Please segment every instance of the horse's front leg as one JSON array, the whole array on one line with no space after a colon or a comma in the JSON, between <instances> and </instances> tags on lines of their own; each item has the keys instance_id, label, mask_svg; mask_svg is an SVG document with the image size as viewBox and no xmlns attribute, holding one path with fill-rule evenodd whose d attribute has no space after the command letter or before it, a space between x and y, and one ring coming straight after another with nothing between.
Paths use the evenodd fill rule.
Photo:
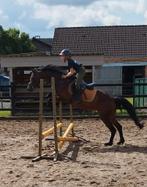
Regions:
<instances>
[{"instance_id":1,"label":"horse's front leg","mask_svg":"<svg viewBox=\"0 0 147 187\"><path fill-rule=\"evenodd\" d=\"M107 117L103 118L101 118L104 123L109 130L110 130L111 134L109 142L108 142L103 145L108 146L112 146L113 144L113 140L116 133L116 131L115 127L114 127L112 122L111 121L107 119Z\"/></svg>"}]
</instances>

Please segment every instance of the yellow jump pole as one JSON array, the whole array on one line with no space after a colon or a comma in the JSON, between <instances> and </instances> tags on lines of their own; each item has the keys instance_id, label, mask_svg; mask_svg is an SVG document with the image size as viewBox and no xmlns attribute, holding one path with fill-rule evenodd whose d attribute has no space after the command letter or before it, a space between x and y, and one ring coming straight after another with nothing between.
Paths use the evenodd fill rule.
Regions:
<instances>
[{"instance_id":1,"label":"yellow jump pole","mask_svg":"<svg viewBox=\"0 0 147 187\"><path fill-rule=\"evenodd\" d=\"M62 137L58 137L58 141L67 141L69 142L72 141L70 142L79 141L79 138L75 137L64 137L60 136Z\"/></svg>"},{"instance_id":2,"label":"yellow jump pole","mask_svg":"<svg viewBox=\"0 0 147 187\"><path fill-rule=\"evenodd\" d=\"M63 139L66 138L70 131L73 129L74 125L73 123L70 123L68 127L62 137ZM59 142L58 147L58 149L61 149L63 147L64 143L64 141L60 141L62 142Z\"/></svg>"},{"instance_id":3,"label":"yellow jump pole","mask_svg":"<svg viewBox=\"0 0 147 187\"><path fill-rule=\"evenodd\" d=\"M48 136L49 135L54 133L54 127L51 128L47 130L42 133L42 139ZM57 128L62 128L62 123L58 123L57 126Z\"/></svg>"}]
</instances>

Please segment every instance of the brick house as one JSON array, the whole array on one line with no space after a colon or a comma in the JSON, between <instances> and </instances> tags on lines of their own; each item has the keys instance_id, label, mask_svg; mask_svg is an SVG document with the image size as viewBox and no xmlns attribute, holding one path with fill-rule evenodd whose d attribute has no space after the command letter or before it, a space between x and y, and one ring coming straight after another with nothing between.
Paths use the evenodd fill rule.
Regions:
<instances>
[{"instance_id":1,"label":"brick house","mask_svg":"<svg viewBox=\"0 0 147 187\"><path fill-rule=\"evenodd\" d=\"M93 81L99 83L124 83L133 82L134 78L140 77L147 77L147 56L146 58L147 50L147 25L136 25L132 26L109 26L87 27L80 27L58 28L55 29L54 35L53 39L49 39L33 38L33 42L39 48L37 53L26 54L10 55L0 57L0 61L1 67L9 68L11 81L12 81L18 84L26 83L28 80L28 75L31 68L34 67L50 64L54 64L59 66L63 66L58 56L59 52L64 48L69 48L72 52L75 59L81 63L84 64L87 70L87 74L85 78L87 82ZM121 88L117 88L117 90L113 88L104 88L110 93L122 95L123 91Z\"/></svg>"}]
</instances>

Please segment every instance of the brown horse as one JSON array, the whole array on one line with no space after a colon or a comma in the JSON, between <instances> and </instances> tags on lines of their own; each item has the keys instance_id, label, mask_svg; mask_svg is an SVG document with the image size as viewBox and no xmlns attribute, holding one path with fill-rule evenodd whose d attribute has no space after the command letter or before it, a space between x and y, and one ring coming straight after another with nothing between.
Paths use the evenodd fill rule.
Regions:
<instances>
[{"instance_id":1,"label":"brown horse","mask_svg":"<svg viewBox=\"0 0 147 187\"><path fill-rule=\"evenodd\" d=\"M73 91L72 90L73 86L74 78L72 77L68 79L62 79L62 76L64 73L60 68L52 65L48 65L48 66L38 69L34 69L31 74L27 89L31 91L34 87L38 87L39 85L39 81L41 78L49 82L51 77L55 77L55 82L56 92L60 99L67 102L72 104L73 106L74 107L87 110L91 110L98 111L99 115L101 119L110 131L111 132L111 136L109 142L104 144L106 145L104 146L110 146L113 144L113 140L116 133L116 130L118 130L120 138L120 140L117 145L122 144L125 142L123 135L122 127L116 118L116 109L120 107L122 107L127 110L127 111L132 119L135 123L138 128L143 129L143 125L139 120L137 116L134 108L132 104L125 99L126 98L120 97L114 98L100 90L91 89L93 90L85 89L82 94L81 101L79 102L75 101L73 96L72 95Z\"/></svg>"}]
</instances>

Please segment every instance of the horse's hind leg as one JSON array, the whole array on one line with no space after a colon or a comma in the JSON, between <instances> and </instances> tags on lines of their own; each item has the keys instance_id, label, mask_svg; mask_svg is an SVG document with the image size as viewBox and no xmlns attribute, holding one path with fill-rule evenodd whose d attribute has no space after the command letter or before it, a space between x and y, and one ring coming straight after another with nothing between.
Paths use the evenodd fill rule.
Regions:
<instances>
[{"instance_id":1,"label":"horse's hind leg","mask_svg":"<svg viewBox=\"0 0 147 187\"><path fill-rule=\"evenodd\" d=\"M113 145L113 140L116 133L116 130L114 126L113 127L113 123L111 123L111 120L106 119L102 117L101 118L102 120L109 130L110 130L111 134L109 142L104 144L105 146L109 146Z\"/></svg>"},{"instance_id":2,"label":"horse's hind leg","mask_svg":"<svg viewBox=\"0 0 147 187\"><path fill-rule=\"evenodd\" d=\"M119 144L124 144L125 140L123 136L122 126L120 124L117 120L115 120L114 125L117 129L119 133L120 139L120 141L116 144L121 145Z\"/></svg>"}]
</instances>

